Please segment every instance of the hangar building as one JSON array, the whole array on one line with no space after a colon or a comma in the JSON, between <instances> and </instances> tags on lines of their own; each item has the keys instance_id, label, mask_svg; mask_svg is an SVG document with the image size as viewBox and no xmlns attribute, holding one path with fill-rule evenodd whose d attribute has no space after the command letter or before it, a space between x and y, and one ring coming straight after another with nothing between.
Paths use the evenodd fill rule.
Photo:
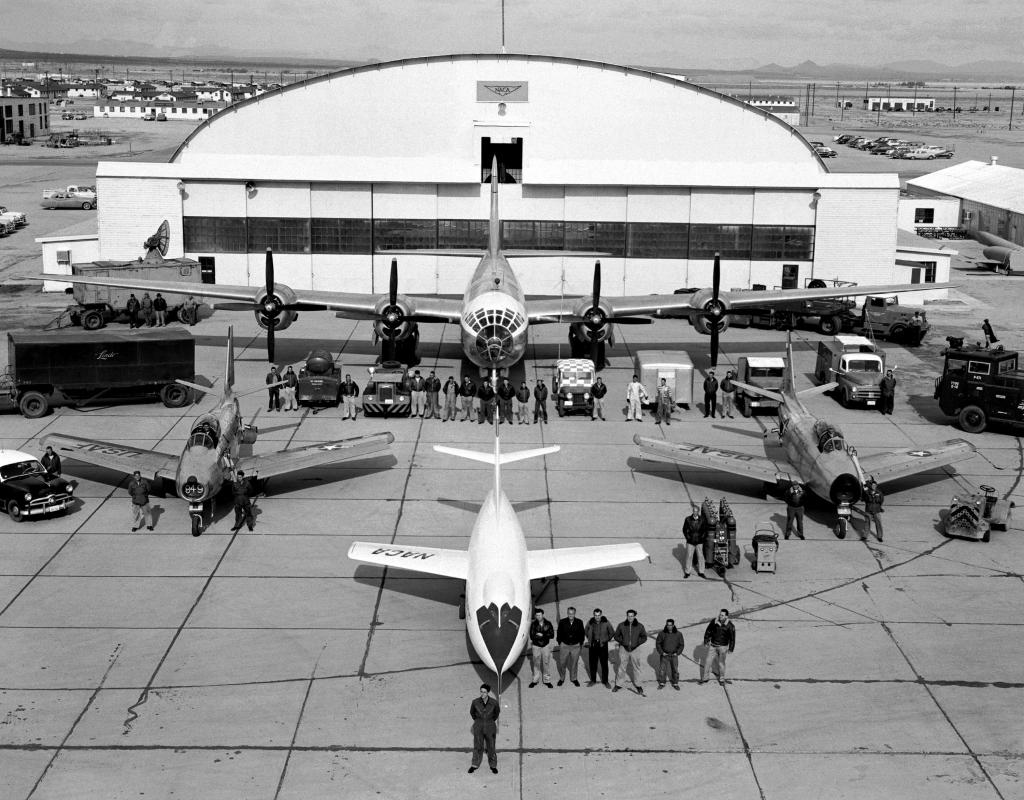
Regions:
<instances>
[{"instance_id":1,"label":"hangar building","mask_svg":"<svg viewBox=\"0 0 1024 800\"><path fill-rule=\"evenodd\" d=\"M801 287L811 279L841 279L867 283L910 282L910 268L896 260L899 181L895 174L833 174L798 132L769 113L683 80L638 69L567 58L503 54L425 57L347 69L301 82L235 104L198 126L167 163L101 162L97 172L100 259L130 259L140 254L141 244L166 218L171 226L171 255L198 258L209 282L262 285L265 248L274 250L277 280L298 288L368 292L385 290L391 256L379 250L475 247L485 242L491 158L497 157L505 247L600 251L606 293L641 294L710 284L714 252L723 258L723 287ZM525 291L535 296L589 291L593 257L518 259L515 268ZM401 292L461 294L475 263L471 259L399 254Z\"/></svg>"}]
</instances>

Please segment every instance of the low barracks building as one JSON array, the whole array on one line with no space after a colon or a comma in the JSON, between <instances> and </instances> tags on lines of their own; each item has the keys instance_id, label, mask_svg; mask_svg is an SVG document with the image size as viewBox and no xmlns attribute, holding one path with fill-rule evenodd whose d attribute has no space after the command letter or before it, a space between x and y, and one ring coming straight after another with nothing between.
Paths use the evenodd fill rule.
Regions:
<instances>
[{"instance_id":1,"label":"low barracks building","mask_svg":"<svg viewBox=\"0 0 1024 800\"><path fill-rule=\"evenodd\" d=\"M803 286L811 279L841 279L867 283L910 282L909 268L896 262L896 223L899 182L895 174L833 174L794 128L746 103L677 79L636 69L574 59L517 55L459 55L413 59L343 70L237 103L201 124L166 163L100 162L97 175L100 258L132 259L164 218L172 226L170 255L198 258L209 281L262 285L265 248L273 248L277 279L294 287L368 292L386 290L391 257L379 250L479 247L485 242L492 156L497 160L505 247L601 251L605 291L615 295L666 292L678 287L710 285L714 252L722 253L724 287ZM528 295L589 292L594 257L518 259L515 268ZM399 254L401 292L461 294L476 262L463 258Z\"/></svg>"}]
</instances>

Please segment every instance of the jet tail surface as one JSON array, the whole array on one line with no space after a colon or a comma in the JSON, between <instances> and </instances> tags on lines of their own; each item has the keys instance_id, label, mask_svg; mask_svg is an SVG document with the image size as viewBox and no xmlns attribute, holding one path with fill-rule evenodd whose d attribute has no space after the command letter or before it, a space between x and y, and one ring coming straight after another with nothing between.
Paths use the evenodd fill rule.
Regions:
<instances>
[{"instance_id":1,"label":"jet tail surface","mask_svg":"<svg viewBox=\"0 0 1024 800\"><path fill-rule=\"evenodd\" d=\"M501 225L498 207L498 164L496 156L492 156L490 183L491 184L490 215L488 233L488 253L495 255L501 248Z\"/></svg>"}]
</instances>

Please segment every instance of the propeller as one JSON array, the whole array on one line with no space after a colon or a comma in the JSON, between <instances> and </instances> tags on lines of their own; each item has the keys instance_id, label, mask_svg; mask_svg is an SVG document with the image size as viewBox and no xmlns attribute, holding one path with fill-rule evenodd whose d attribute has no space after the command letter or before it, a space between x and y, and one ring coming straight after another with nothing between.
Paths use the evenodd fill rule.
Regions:
<instances>
[{"instance_id":1,"label":"propeller","mask_svg":"<svg viewBox=\"0 0 1024 800\"><path fill-rule=\"evenodd\" d=\"M584 313L582 323L588 329L590 342L590 357L597 367L602 366L598 361L601 343L600 332L605 326L610 324L608 315L600 305L601 285L601 263L598 259L595 263L594 270L591 307ZM645 317L624 317L613 317L611 321L617 324L652 324L652 319ZM607 340L611 340L610 332Z\"/></svg>"},{"instance_id":2,"label":"propeller","mask_svg":"<svg viewBox=\"0 0 1024 800\"><path fill-rule=\"evenodd\" d=\"M712 281L712 295L710 300L705 304L703 312L708 318L708 324L710 336L711 362L711 368L717 367L719 348L719 329L722 318L728 313L719 296L721 275L720 253L716 252L714 256L714 261Z\"/></svg>"}]
</instances>

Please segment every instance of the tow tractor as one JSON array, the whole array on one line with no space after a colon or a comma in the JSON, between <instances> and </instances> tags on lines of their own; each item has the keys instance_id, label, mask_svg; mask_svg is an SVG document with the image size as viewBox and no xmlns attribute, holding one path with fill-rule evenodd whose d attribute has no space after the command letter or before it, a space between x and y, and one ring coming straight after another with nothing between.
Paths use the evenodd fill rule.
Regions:
<instances>
[{"instance_id":1,"label":"tow tractor","mask_svg":"<svg viewBox=\"0 0 1024 800\"><path fill-rule=\"evenodd\" d=\"M979 492L966 497L953 496L948 513L945 519L944 534L949 537L988 542L992 529L1007 530L1015 502L997 498L994 487L981 485Z\"/></svg>"}]
</instances>

